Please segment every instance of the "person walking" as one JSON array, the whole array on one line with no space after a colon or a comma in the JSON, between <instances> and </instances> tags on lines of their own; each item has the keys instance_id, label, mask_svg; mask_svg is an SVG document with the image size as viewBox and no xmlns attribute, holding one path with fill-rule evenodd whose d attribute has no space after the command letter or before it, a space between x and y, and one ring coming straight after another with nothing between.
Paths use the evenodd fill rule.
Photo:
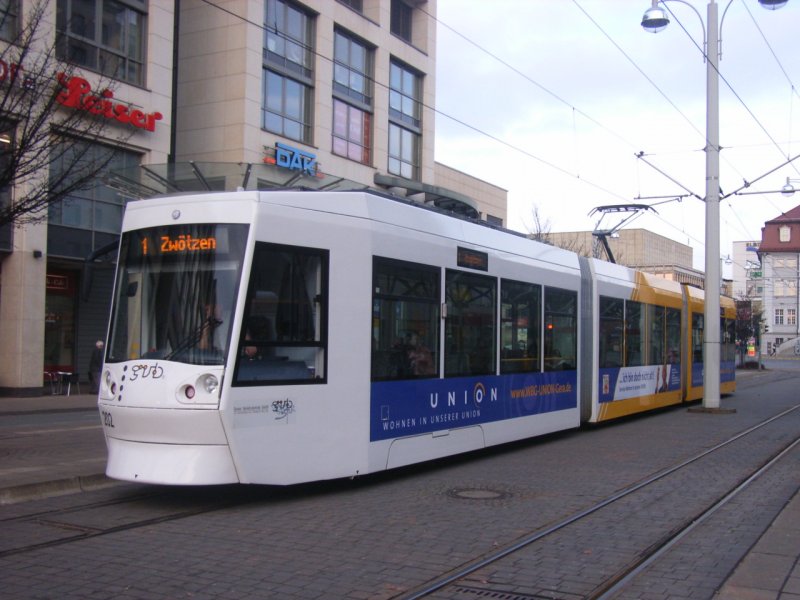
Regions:
<instances>
[{"instance_id":1,"label":"person walking","mask_svg":"<svg viewBox=\"0 0 800 600\"><path fill-rule=\"evenodd\" d=\"M92 393L95 394L99 392L100 376L103 364L103 353L104 343L101 339L96 342L90 358L89 367L89 379Z\"/></svg>"}]
</instances>

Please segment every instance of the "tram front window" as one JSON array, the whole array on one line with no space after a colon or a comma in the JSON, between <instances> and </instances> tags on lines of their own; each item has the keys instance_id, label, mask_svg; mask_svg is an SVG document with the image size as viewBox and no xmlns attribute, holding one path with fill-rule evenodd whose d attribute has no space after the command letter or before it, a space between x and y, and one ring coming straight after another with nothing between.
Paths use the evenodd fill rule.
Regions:
<instances>
[{"instance_id":1,"label":"tram front window","mask_svg":"<svg viewBox=\"0 0 800 600\"><path fill-rule=\"evenodd\" d=\"M223 364L231 333L231 326L248 227L240 224L195 224L163 226L127 232L122 235L107 362L116 362L147 358L199 364Z\"/></svg>"}]
</instances>

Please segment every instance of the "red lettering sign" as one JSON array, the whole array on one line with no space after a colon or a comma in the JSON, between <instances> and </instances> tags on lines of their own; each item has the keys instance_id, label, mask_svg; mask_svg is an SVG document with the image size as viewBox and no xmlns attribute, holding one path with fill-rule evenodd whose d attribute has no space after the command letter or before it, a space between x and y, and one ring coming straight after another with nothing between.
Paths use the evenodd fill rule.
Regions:
<instances>
[{"instance_id":1,"label":"red lettering sign","mask_svg":"<svg viewBox=\"0 0 800 600\"><path fill-rule=\"evenodd\" d=\"M91 87L88 81L80 77L74 76L69 77L63 73L57 73L58 82L65 88L58 94L56 99L58 103L66 107L80 110L141 129L154 132L156 122L164 117L160 112L146 113L138 109L133 109L127 105L113 101L114 96L112 90L105 90L98 95L92 93Z\"/></svg>"}]
</instances>

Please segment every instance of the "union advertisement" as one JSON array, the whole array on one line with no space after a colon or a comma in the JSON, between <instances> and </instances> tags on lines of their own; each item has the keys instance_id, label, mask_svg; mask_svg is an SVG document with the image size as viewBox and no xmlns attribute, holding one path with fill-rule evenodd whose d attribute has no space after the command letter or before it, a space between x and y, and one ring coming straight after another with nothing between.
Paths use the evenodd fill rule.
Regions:
<instances>
[{"instance_id":1,"label":"union advertisement","mask_svg":"<svg viewBox=\"0 0 800 600\"><path fill-rule=\"evenodd\" d=\"M577 408L577 373L573 371L523 374L516 375L375 382L371 385L370 441L375 441L449 429L562 410Z\"/></svg>"}]
</instances>

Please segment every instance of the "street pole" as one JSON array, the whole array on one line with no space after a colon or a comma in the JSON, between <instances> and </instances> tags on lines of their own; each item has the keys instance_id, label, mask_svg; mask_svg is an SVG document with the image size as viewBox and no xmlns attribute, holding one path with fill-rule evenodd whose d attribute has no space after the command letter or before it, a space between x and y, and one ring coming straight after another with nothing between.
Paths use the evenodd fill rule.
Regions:
<instances>
[{"instance_id":1,"label":"street pole","mask_svg":"<svg viewBox=\"0 0 800 600\"><path fill-rule=\"evenodd\" d=\"M720 326L720 215L719 156L719 74L718 70L719 48L719 35L718 6L714 0L709 0L707 11L707 46L706 50L707 82L706 114L707 122L706 136L705 255L705 296L704 319L704 357L703 382L704 388L703 409L717 409L720 405L720 347L721 343Z\"/></svg>"}]
</instances>

